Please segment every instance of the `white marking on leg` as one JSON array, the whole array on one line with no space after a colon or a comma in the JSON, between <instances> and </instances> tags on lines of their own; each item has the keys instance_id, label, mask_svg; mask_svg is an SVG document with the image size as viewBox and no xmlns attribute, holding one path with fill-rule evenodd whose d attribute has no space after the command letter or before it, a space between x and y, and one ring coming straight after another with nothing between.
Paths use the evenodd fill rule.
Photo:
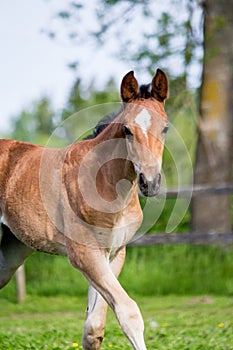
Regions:
<instances>
[{"instance_id":1,"label":"white marking on leg","mask_svg":"<svg viewBox=\"0 0 233 350\"><path fill-rule=\"evenodd\" d=\"M4 217L3 214L0 218L0 223L1 223L7 226L7 222Z\"/></svg>"},{"instance_id":2,"label":"white marking on leg","mask_svg":"<svg viewBox=\"0 0 233 350\"><path fill-rule=\"evenodd\" d=\"M135 123L138 124L141 128L145 136L147 136L147 132L151 125L151 116L146 109L144 109L136 116L135 121Z\"/></svg>"}]
</instances>

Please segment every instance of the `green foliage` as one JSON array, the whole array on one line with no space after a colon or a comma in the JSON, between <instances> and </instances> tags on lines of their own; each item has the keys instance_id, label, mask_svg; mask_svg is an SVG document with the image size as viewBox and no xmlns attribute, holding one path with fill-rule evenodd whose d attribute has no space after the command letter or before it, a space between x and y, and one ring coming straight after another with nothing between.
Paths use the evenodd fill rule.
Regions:
<instances>
[{"instance_id":1,"label":"green foliage","mask_svg":"<svg viewBox=\"0 0 233 350\"><path fill-rule=\"evenodd\" d=\"M52 132L54 127L55 112L52 109L50 100L46 96L32 104L32 106L25 110L24 110L17 116L12 119L12 129L11 138L22 141L29 141L34 143L43 144L45 143Z\"/></svg>"},{"instance_id":2,"label":"green foliage","mask_svg":"<svg viewBox=\"0 0 233 350\"><path fill-rule=\"evenodd\" d=\"M140 306L145 322L145 339L148 349L175 350L187 349L192 350L233 350L233 331L232 314L233 308L232 299L220 297L156 297L135 296L136 300ZM81 341L85 315L86 300L82 298L59 297L53 298L29 297L24 305L16 305L4 300L0 300L0 344L2 349L7 350L33 349L54 350L63 350L82 349ZM104 341L101 349L131 350L132 348L122 332L112 312L109 310Z\"/></svg>"},{"instance_id":3,"label":"green foliage","mask_svg":"<svg viewBox=\"0 0 233 350\"><path fill-rule=\"evenodd\" d=\"M81 85L81 80L78 78L71 89L67 103L67 105L62 114L62 121L69 117L73 114L81 110L101 104L112 102L119 102L119 92L118 92L113 79L110 79L102 90L96 90L93 84L92 84L84 91Z\"/></svg>"},{"instance_id":4,"label":"green foliage","mask_svg":"<svg viewBox=\"0 0 233 350\"><path fill-rule=\"evenodd\" d=\"M27 141L42 145L46 145L49 139L49 147L61 147L70 143L77 139L75 136L79 134L79 129L83 129L86 131L90 132L86 126L88 125L88 119L93 118L90 109L86 118L79 118L71 127L69 131L65 129L62 124L64 120L65 120L77 112L84 110L90 107L96 106L110 102L114 102L119 101L119 94L112 79L109 80L104 89L96 91L92 83L84 92L80 84L79 78L75 83L71 90L65 109L60 113L55 112L52 107L51 101L47 97L40 99L32 104L31 106L25 109L12 119L12 131L10 135L10 138L22 141ZM59 125L62 136L58 133L57 135L52 133ZM51 142L50 136L53 134ZM99 119L104 116L102 114Z\"/></svg>"},{"instance_id":5,"label":"green foliage","mask_svg":"<svg viewBox=\"0 0 233 350\"><path fill-rule=\"evenodd\" d=\"M134 66L137 70L141 69L146 70L152 74L156 66L164 67L166 71L176 78L182 78L187 85L187 78L190 74L190 69L193 64L200 65L202 38L201 7L196 1L190 0L181 3L174 0L170 0L168 4L159 4L155 1L103 0L96 0L96 6L90 7L83 1L68 3L63 10L57 13L57 18L65 23L64 30L68 39L75 45L94 42L98 48L103 47L105 51L110 53L108 48L113 46L112 42L116 43L115 48L114 55L120 59ZM82 58L77 56L77 60L69 65L74 69L79 69L79 60ZM92 17L92 21L87 28L84 21L87 16ZM56 32L58 38L60 33ZM81 69L79 73L81 76Z\"/></svg>"}]
</instances>

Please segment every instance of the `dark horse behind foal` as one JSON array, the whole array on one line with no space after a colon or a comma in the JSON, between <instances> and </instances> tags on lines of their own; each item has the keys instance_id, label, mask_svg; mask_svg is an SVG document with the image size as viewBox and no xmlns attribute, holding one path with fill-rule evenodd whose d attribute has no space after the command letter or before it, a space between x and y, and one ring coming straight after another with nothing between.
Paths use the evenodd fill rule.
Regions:
<instances>
[{"instance_id":1,"label":"dark horse behind foal","mask_svg":"<svg viewBox=\"0 0 233 350\"><path fill-rule=\"evenodd\" d=\"M121 286L117 279L125 260L125 246L135 233L142 223L142 212L138 198L138 186L144 196L156 196L160 187L162 157L165 135L168 128L167 116L164 110L164 102L168 95L168 82L164 73L158 69L150 85L139 88L133 72L129 72L123 79L121 85L122 110L91 139L81 141L61 149L52 149L27 143L4 139L0 140L0 288L6 285L16 270L35 250L54 254L67 255L71 264L82 272L90 284L88 296L87 316L83 336L83 349L100 349L103 338L106 320L107 304L112 308L124 333L135 350L145 350L143 321L138 307Z\"/></svg>"}]
</instances>

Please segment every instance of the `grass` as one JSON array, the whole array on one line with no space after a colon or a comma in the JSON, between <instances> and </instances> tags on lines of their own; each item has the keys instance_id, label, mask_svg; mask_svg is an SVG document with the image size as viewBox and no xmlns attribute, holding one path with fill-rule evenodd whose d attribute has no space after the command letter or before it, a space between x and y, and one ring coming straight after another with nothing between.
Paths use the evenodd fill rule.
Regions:
<instances>
[{"instance_id":1,"label":"grass","mask_svg":"<svg viewBox=\"0 0 233 350\"><path fill-rule=\"evenodd\" d=\"M126 290L137 295L157 296L166 295L200 295L207 294L223 296L233 296L233 251L232 247L178 245L176 246L157 246L144 248L142 247L137 247L128 248L126 261L122 272L120 276L120 281ZM27 293L31 296L86 296L88 285L81 273L77 271L68 263L67 258L37 253L28 259L26 263ZM10 301L14 302L16 298L15 287L15 282L13 278L12 280L5 288L0 291L0 296Z\"/></svg>"},{"instance_id":2,"label":"grass","mask_svg":"<svg viewBox=\"0 0 233 350\"><path fill-rule=\"evenodd\" d=\"M126 289L132 291L137 294L148 295L168 295L172 294L181 295L197 295L204 294L227 295L233 295L233 251L232 247L204 246L179 245L175 246L162 246L142 248L137 249L134 247L128 250L128 255L125 267L121 276L121 280Z\"/></svg>"},{"instance_id":3,"label":"grass","mask_svg":"<svg viewBox=\"0 0 233 350\"><path fill-rule=\"evenodd\" d=\"M232 247L208 247L181 245L144 248L129 248L126 263L120 278L121 282L130 295L134 296L140 307L145 321L145 338L149 350L173 350L233 350L233 281L232 277L233 265L233 252ZM80 273L69 265L66 258L40 254L36 254L28 260L26 265L27 283L27 299L25 304L17 305L14 280L0 292L0 349L9 350L31 349L42 350L61 350L81 349L81 341L85 315L87 287L87 283ZM109 313L103 349L132 349L122 332L112 312ZM208 294L211 297L201 297Z\"/></svg>"},{"instance_id":4,"label":"grass","mask_svg":"<svg viewBox=\"0 0 233 350\"><path fill-rule=\"evenodd\" d=\"M194 350L229 350L233 349L233 298L223 297L186 297L169 296L165 297L148 297L136 296L135 299L141 307L145 323L145 337L148 349L180 350L185 349ZM84 297L40 297L28 296L26 303L18 305L0 297L0 348L6 350L34 349L53 350L61 350L82 349L81 340L85 314L86 301ZM102 348L104 350L111 349L128 350L132 348L124 336L111 310L108 317L105 337Z\"/></svg>"}]
</instances>

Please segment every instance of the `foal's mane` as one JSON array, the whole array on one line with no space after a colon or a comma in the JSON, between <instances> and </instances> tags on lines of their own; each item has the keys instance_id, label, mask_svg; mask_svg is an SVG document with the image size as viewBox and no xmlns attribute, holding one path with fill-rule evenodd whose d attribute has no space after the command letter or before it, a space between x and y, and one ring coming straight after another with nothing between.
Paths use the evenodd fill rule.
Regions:
<instances>
[{"instance_id":1,"label":"foal's mane","mask_svg":"<svg viewBox=\"0 0 233 350\"><path fill-rule=\"evenodd\" d=\"M123 105L118 112L113 112L110 114L104 116L97 124L94 129L92 134L87 137L87 139L91 139L96 137L113 121L123 110ZM139 93L138 98L147 99L151 97L151 84L144 84L139 87Z\"/></svg>"}]
</instances>

